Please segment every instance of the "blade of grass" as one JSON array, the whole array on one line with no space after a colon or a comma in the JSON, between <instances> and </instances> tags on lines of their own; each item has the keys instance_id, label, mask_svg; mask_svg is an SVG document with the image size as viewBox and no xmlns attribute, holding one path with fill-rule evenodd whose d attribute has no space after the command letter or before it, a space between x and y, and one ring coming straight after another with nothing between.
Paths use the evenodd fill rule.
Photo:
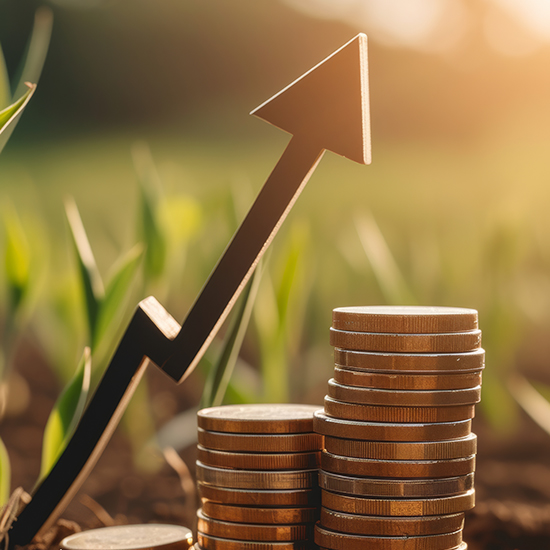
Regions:
<instances>
[{"instance_id":1,"label":"blade of grass","mask_svg":"<svg viewBox=\"0 0 550 550\"><path fill-rule=\"evenodd\" d=\"M29 89L26 92L22 97L11 105L0 112L0 152L3 150L21 115L33 94L36 88L36 84L27 84Z\"/></svg>"},{"instance_id":2,"label":"blade of grass","mask_svg":"<svg viewBox=\"0 0 550 550\"><path fill-rule=\"evenodd\" d=\"M523 410L544 430L550 435L550 404L546 398L524 377L518 373L514 373L508 379L508 388L512 396ZM546 389L550 392L550 388Z\"/></svg>"},{"instance_id":3,"label":"blade of grass","mask_svg":"<svg viewBox=\"0 0 550 550\"><path fill-rule=\"evenodd\" d=\"M89 334L89 341L94 343L100 304L105 295L103 284L78 209L75 202L71 199L66 199L65 204L66 215L69 223L72 238L76 253L78 266L82 287L84 292Z\"/></svg>"},{"instance_id":4,"label":"blade of grass","mask_svg":"<svg viewBox=\"0 0 550 550\"><path fill-rule=\"evenodd\" d=\"M66 446L82 415L86 402L90 385L91 371L91 353L90 348L86 347L72 379L64 389L54 406L47 421L43 438L43 445L41 466L39 479L43 479L49 472Z\"/></svg>"},{"instance_id":5,"label":"blade of grass","mask_svg":"<svg viewBox=\"0 0 550 550\"><path fill-rule=\"evenodd\" d=\"M0 109L3 109L9 106L11 102L11 93L8 73L2 49L0 48Z\"/></svg>"},{"instance_id":6,"label":"blade of grass","mask_svg":"<svg viewBox=\"0 0 550 550\"><path fill-rule=\"evenodd\" d=\"M92 349L95 349L99 342L102 342L107 332L121 310L125 299L128 295L128 291L140 265L143 253L143 247L140 245L136 245L124 255L114 267L113 274L109 280L106 288L104 297L100 303L97 319L97 324L94 333L94 338L92 341Z\"/></svg>"},{"instance_id":7,"label":"blade of grass","mask_svg":"<svg viewBox=\"0 0 550 550\"><path fill-rule=\"evenodd\" d=\"M5 505L9 499L11 486L11 468L9 456L6 448L2 440L0 438L0 506Z\"/></svg>"},{"instance_id":8,"label":"blade of grass","mask_svg":"<svg viewBox=\"0 0 550 550\"><path fill-rule=\"evenodd\" d=\"M14 89L13 97L17 97L23 93L25 89L25 82L31 82L38 83L41 75L49 46L52 31L53 21L53 15L52 10L46 7L41 7L36 11L32 33L27 44L26 50L16 76L13 80L15 88Z\"/></svg>"}]
</instances>

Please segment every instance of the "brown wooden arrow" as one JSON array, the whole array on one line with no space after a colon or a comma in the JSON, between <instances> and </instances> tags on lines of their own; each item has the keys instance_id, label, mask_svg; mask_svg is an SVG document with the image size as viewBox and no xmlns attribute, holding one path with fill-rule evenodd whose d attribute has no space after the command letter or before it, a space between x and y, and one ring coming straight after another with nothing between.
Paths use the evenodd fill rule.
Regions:
<instances>
[{"instance_id":1,"label":"brown wooden arrow","mask_svg":"<svg viewBox=\"0 0 550 550\"><path fill-rule=\"evenodd\" d=\"M256 200L204 286L181 327L154 298L150 297L140 303L105 373L74 434L51 472L42 482L9 532L9 548L29 543L35 535L53 524L70 501L101 454L148 364L152 362L178 382L182 382L197 364L214 337L288 213L327 149L363 164L370 164L370 139L368 97L367 38L363 33L359 35L255 110L253 114L292 134L292 139L261 190Z\"/></svg>"}]
</instances>

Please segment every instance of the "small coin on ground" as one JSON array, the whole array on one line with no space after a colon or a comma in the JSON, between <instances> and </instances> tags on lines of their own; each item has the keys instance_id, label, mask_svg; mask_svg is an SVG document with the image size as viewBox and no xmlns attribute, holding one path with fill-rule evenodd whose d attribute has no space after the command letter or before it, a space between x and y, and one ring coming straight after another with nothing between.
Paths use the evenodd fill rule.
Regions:
<instances>
[{"instance_id":1,"label":"small coin on ground","mask_svg":"<svg viewBox=\"0 0 550 550\"><path fill-rule=\"evenodd\" d=\"M463 528L464 520L464 513L460 513L441 516L399 517L388 517L347 514L335 511L322 507L320 517L320 525L331 530L343 533L368 535L397 536L412 536L449 533Z\"/></svg>"},{"instance_id":2,"label":"small coin on ground","mask_svg":"<svg viewBox=\"0 0 550 550\"><path fill-rule=\"evenodd\" d=\"M462 541L462 530L460 529L454 532L430 535L410 536L373 536L354 534L340 533L326 529L317 524L315 528L314 542L321 547L333 550L362 550L366 549L373 550L448 550L457 547Z\"/></svg>"},{"instance_id":3,"label":"small coin on ground","mask_svg":"<svg viewBox=\"0 0 550 550\"><path fill-rule=\"evenodd\" d=\"M222 488L204 484L200 481L197 483L200 497L202 501L211 501L222 504L246 506L318 506L320 502L320 493L318 488L304 489L278 490L242 490L226 488Z\"/></svg>"},{"instance_id":4,"label":"small coin on ground","mask_svg":"<svg viewBox=\"0 0 550 550\"><path fill-rule=\"evenodd\" d=\"M322 448L322 439L318 434L314 433L282 434L238 434L207 431L200 428L198 430L198 440L199 444L206 448L216 450L236 452L277 453L300 452L308 452L317 451Z\"/></svg>"},{"instance_id":5,"label":"small coin on ground","mask_svg":"<svg viewBox=\"0 0 550 550\"><path fill-rule=\"evenodd\" d=\"M205 430L219 432L244 433L263 433L267 434L284 433L304 433L312 431L312 424L313 412L321 407L314 405L287 404L246 404L242 405L230 405L203 409L197 412L198 426Z\"/></svg>"},{"instance_id":6,"label":"small coin on ground","mask_svg":"<svg viewBox=\"0 0 550 550\"><path fill-rule=\"evenodd\" d=\"M204 550L312 550L312 543L308 540L285 542L270 542L256 541L234 540L216 537L199 532L197 534L199 546Z\"/></svg>"},{"instance_id":7,"label":"small coin on ground","mask_svg":"<svg viewBox=\"0 0 550 550\"><path fill-rule=\"evenodd\" d=\"M336 365L341 366L395 373L395 371L404 372L432 373L436 374L442 371L449 372L468 372L477 371L484 368L485 354L484 350L480 348L473 351L461 353L439 353L435 354L423 353L399 353L363 351L336 348L334 350L334 361Z\"/></svg>"},{"instance_id":8,"label":"small coin on ground","mask_svg":"<svg viewBox=\"0 0 550 550\"><path fill-rule=\"evenodd\" d=\"M332 510L348 513L362 515L399 516L424 516L453 514L473 509L475 502L475 491L472 489L463 494L437 498L415 499L394 499L366 498L333 493L325 490L321 491L321 501L323 506Z\"/></svg>"},{"instance_id":9,"label":"small coin on ground","mask_svg":"<svg viewBox=\"0 0 550 550\"><path fill-rule=\"evenodd\" d=\"M204 464L224 468L248 469L253 470L285 470L312 469L318 467L320 459L320 451L305 453L249 453L228 452L212 450L198 445L198 460Z\"/></svg>"},{"instance_id":10,"label":"small coin on ground","mask_svg":"<svg viewBox=\"0 0 550 550\"><path fill-rule=\"evenodd\" d=\"M202 533L216 537L225 538L235 540L276 542L306 540L312 536L314 523L305 524L285 525L262 524L264 525L237 523L217 520L204 515L200 509L197 513L198 519L197 529Z\"/></svg>"},{"instance_id":11,"label":"small coin on ground","mask_svg":"<svg viewBox=\"0 0 550 550\"><path fill-rule=\"evenodd\" d=\"M211 518L229 522L259 524L298 524L315 522L318 518L319 512L317 507L275 507L267 508L263 507L241 506L234 506L217 503L212 501L207 500L202 503L202 510L205 515Z\"/></svg>"},{"instance_id":12,"label":"small coin on ground","mask_svg":"<svg viewBox=\"0 0 550 550\"><path fill-rule=\"evenodd\" d=\"M333 309L332 326L337 329L341 330L362 332L403 333L446 333L470 331L478 328L478 312L473 309L448 307L406 306L357 306L353 307L341 307Z\"/></svg>"},{"instance_id":13,"label":"small coin on ground","mask_svg":"<svg viewBox=\"0 0 550 550\"><path fill-rule=\"evenodd\" d=\"M396 498L429 498L450 496L464 493L474 488L474 473L449 478L429 479L392 479L361 477L355 477L347 475L342 475L320 470L319 483L321 488L334 493L340 493L354 496Z\"/></svg>"},{"instance_id":14,"label":"small coin on ground","mask_svg":"<svg viewBox=\"0 0 550 550\"><path fill-rule=\"evenodd\" d=\"M331 378L328 382L328 395L336 400L351 403L371 405L390 406L426 407L468 405L479 403L481 396L481 385L473 388L445 390L395 390L342 385Z\"/></svg>"},{"instance_id":15,"label":"small coin on ground","mask_svg":"<svg viewBox=\"0 0 550 550\"><path fill-rule=\"evenodd\" d=\"M406 442L421 441L439 441L464 437L471 433L471 420L467 420L452 422L430 423L405 423L361 422L330 417L321 411L316 411L314 418L314 428L317 433L327 436L331 436L349 439L361 439L377 441L402 441Z\"/></svg>"},{"instance_id":16,"label":"small coin on ground","mask_svg":"<svg viewBox=\"0 0 550 550\"><path fill-rule=\"evenodd\" d=\"M343 385L350 386L400 390L442 390L471 388L481 385L482 379L482 370L468 372L457 372L449 373L444 371L439 374L406 374L379 372L372 370L358 369L350 367L341 367L336 365L334 371L334 380Z\"/></svg>"},{"instance_id":17,"label":"small coin on ground","mask_svg":"<svg viewBox=\"0 0 550 550\"><path fill-rule=\"evenodd\" d=\"M328 436L325 437L325 450L336 455L351 457L396 460L438 460L468 457L475 454L477 449L477 436L471 432L468 436L457 439L444 441L402 442L366 441L337 438Z\"/></svg>"},{"instance_id":18,"label":"small coin on ground","mask_svg":"<svg viewBox=\"0 0 550 550\"><path fill-rule=\"evenodd\" d=\"M343 475L394 478L435 478L467 475L475 471L475 456L448 460L425 460L421 461L401 460L383 460L343 457L323 451L321 458L321 468L326 471Z\"/></svg>"},{"instance_id":19,"label":"small coin on ground","mask_svg":"<svg viewBox=\"0 0 550 550\"><path fill-rule=\"evenodd\" d=\"M241 489L303 489L317 487L318 473L317 469L303 470L266 471L248 470L235 470L212 467L196 461L196 472L197 480L203 484L218 487Z\"/></svg>"},{"instance_id":20,"label":"small coin on ground","mask_svg":"<svg viewBox=\"0 0 550 550\"><path fill-rule=\"evenodd\" d=\"M412 353L461 353L471 351L481 347L481 330L456 333L414 334L380 333L344 331L330 328L330 344L335 347L348 350Z\"/></svg>"},{"instance_id":21,"label":"small coin on ground","mask_svg":"<svg viewBox=\"0 0 550 550\"><path fill-rule=\"evenodd\" d=\"M438 406L425 407L387 406L352 403L337 400L329 396L324 397L324 412L328 415L336 418L372 422L411 423L433 423L459 421L473 418L475 414L475 405Z\"/></svg>"},{"instance_id":22,"label":"small coin on ground","mask_svg":"<svg viewBox=\"0 0 550 550\"><path fill-rule=\"evenodd\" d=\"M164 550L185 550L193 546L192 532L187 528L173 525L147 524L145 525L134 525L112 526L89 530L71 535L62 540L60 547L64 550L153 550L157 548Z\"/></svg>"}]
</instances>

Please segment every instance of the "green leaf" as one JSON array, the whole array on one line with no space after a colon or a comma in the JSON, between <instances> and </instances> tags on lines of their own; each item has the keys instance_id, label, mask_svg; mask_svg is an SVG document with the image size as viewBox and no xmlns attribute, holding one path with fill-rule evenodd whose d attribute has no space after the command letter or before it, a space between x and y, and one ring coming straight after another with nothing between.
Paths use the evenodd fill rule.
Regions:
<instances>
[{"instance_id":1,"label":"green leaf","mask_svg":"<svg viewBox=\"0 0 550 550\"><path fill-rule=\"evenodd\" d=\"M2 440L0 438L0 506L2 506L8 501L10 494L11 486L11 469L9 456L6 448Z\"/></svg>"},{"instance_id":2,"label":"green leaf","mask_svg":"<svg viewBox=\"0 0 550 550\"><path fill-rule=\"evenodd\" d=\"M18 76L13 79L16 83L13 97L17 97L23 93L25 89L25 82L31 82L38 83L45 61L51 37L53 21L53 14L50 8L42 7L36 11L33 29L31 35L27 44L26 51L17 73Z\"/></svg>"},{"instance_id":3,"label":"green leaf","mask_svg":"<svg viewBox=\"0 0 550 550\"><path fill-rule=\"evenodd\" d=\"M75 375L65 388L59 397L49 417L44 431L40 479L44 478L50 471L65 448L81 417L85 406L90 385L91 369L91 353L90 348L86 347L77 368Z\"/></svg>"},{"instance_id":4,"label":"green leaf","mask_svg":"<svg viewBox=\"0 0 550 550\"><path fill-rule=\"evenodd\" d=\"M4 56L0 46L0 109L6 108L11 102L11 94L8 74Z\"/></svg>"},{"instance_id":5,"label":"green leaf","mask_svg":"<svg viewBox=\"0 0 550 550\"><path fill-rule=\"evenodd\" d=\"M28 84L29 88L21 98L11 105L0 112L0 152L2 151L8 140L19 119L21 114L25 108L33 94L36 88L36 84Z\"/></svg>"},{"instance_id":6,"label":"green leaf","mask_svg":"<svg viewBox=\"0 0 550 550\"><path fill-rule=\"evenodd\" d=\"M93 349L102 342L105 335L120 311L123 303L128 294L129 289L140 265L140 261L143 255L143 247L140 245L136 245L124 256L120 260L114 268L114 272L106 288L105 295L99 306L96 328L94 332L94 339L92 342Z\"/></svg>"},{"instance_id":7,"label":"green leaf","mask_svg":"<svg viewBox=\"0 0 550 550\"><path fill-rule=\"evenodd\" d=\"M82 287L84 292L88 325L89 341L94 343L100 304L105 295L102 281L77 207L75 203L72 199L65 200L65 208L77 257L78 266Z\"/></svg>"},{"instance_id":8,"label":"green leaf","mask_svg":"<svg viewBox=\"0 0 550 550\"><path fill-rule=\"evenodd\" d=\"M30 277L30 251L28 242L15 209L8 202L8 206L4 210L5 242L5 254L4 258L5 266L6 280L10 297L10 306L12 314L16 315L26 294L28 293Z\"/></svg>"},{"instance_id":9,"label":"green leaf","mask_svg":"<svg viewBox=\"0 0 550 550\"><path fill-rule=\"evenodd\" d=\"M140 189L138 231L139 239L145 244L144 273L146 283L156 280L163 274L165 268L167 253L167 242L157 216L160 184L156 170L149 148L145 145L139 144L133 148L133 158Z\"/></svg>"}]
</instances>

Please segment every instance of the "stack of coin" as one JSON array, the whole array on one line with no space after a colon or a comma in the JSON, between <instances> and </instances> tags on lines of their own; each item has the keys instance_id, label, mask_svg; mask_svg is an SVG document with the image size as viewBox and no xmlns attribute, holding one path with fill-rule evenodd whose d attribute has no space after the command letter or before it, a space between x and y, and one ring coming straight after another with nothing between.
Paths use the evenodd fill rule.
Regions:
<instances>
[{"instance_id":1,"label":"stack of coin","mask_svg":"<svg viewBox=\"0 0 550 550\"><path fill-rule=\"evenodd\" d=\"M335 347L335 368L324 404L324 411L315 412L314 429L326 438L321 460L320 480L322 505L320 519L315 531L315 541L320 547L335 550L353 550L357 548L429 550L463 549L467 546L462 540L464 512L474 506L473 472L475 467L476 437L470 430L475 407L480 398L481 371L485 365L476 310L471 309L418 307L352 307L334 309L330 343Z\"/></svg>"},{"instance_id":2,"label":"stack of coin","mask_svg":"<svg viewBox=\"0 0 550 550\"><path fill-rule=\"evenodd\" d=\"M311 547L315 522L319 516L320 499L318 484L318 469L323 437L313 431L313 414L319 406L285 404L281 405L240 405L208 408L198 412L198 441L197 480L202 507L198 512L198 547L204 550L265 550L269 548L281 550L299 550Z\"/></svg>"}]
</instances>

